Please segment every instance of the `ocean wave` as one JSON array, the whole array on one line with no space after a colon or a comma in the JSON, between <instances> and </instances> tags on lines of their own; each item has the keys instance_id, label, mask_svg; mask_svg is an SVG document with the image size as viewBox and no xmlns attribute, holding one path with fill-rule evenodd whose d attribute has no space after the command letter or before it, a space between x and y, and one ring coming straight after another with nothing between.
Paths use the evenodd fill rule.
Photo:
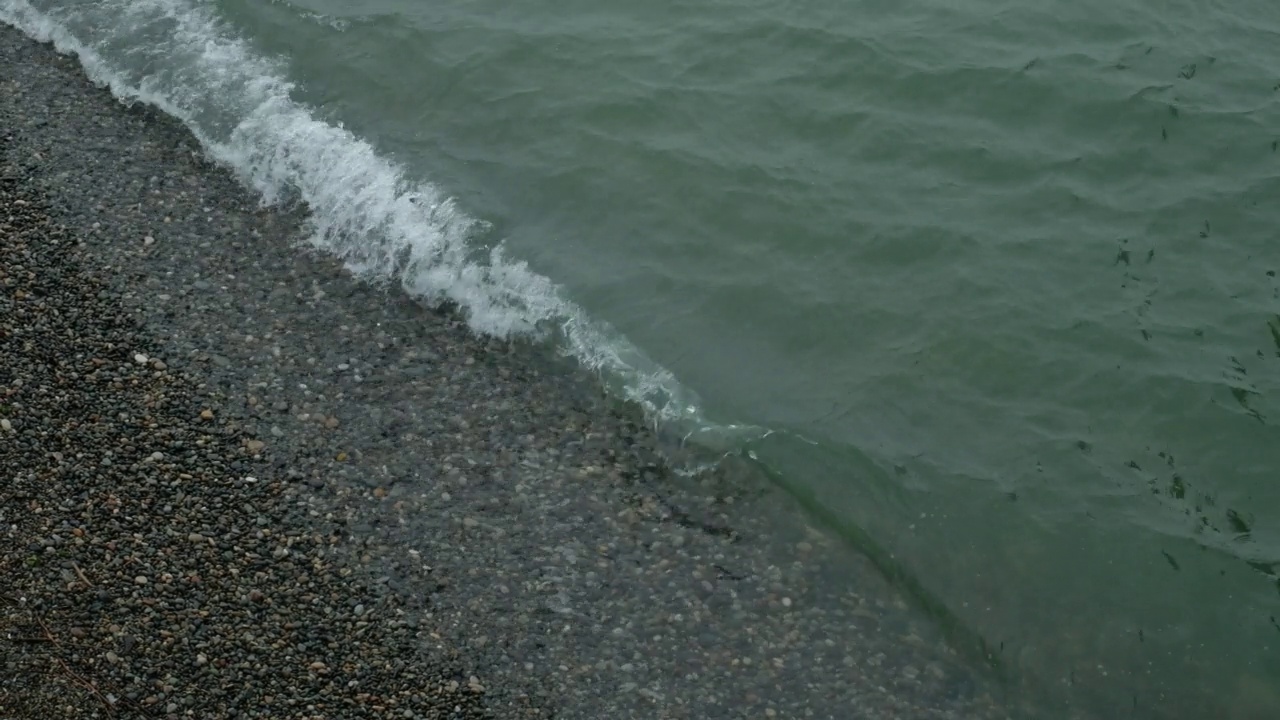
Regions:
<instances>
[{"instance_id":1,"label":"ocean wave","mask_svg":"<svg viewBox=\"0 0 1280 720\"><path fill-rule=\"evenodd\" d=\"M641 406L652 419L726 448L728 439L760 436L756 427L711 424L703 416L696 397L671 374L607 324L590 317L553 282L507 254L500 243L486 251L470 241L488 225L466 213L436 186L415 178L344 127L320 120L313 109L293 99L294 84L287 78L284 62L260 54L205 5L188 0L102 0L66 6L22 0L0 0L0 20L79 59L89 77L124 101L149 103L185 123L212 159L232 170L271 206L295 197L310 207L310 244L341 259L351 271L373 282L398 281L407 292L433 303L455 303L476 333L502 338L522 335L551 336L586 369L597 372L613 392Z\"/></svg>"}]
</instances>

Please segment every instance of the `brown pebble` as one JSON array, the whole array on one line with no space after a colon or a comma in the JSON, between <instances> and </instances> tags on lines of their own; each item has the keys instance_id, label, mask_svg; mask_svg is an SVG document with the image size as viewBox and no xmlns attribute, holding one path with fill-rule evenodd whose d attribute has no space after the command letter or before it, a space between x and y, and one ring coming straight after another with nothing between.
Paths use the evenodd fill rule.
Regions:
<instances>
[{"instance_id":1,"label":"brown pebble","mask_svg":"<svg viewBox=\"0 0 1280 720\"><path fill-rule=\"evenodd\" d=\"M260 591L256 589L252 589L248 595L249 600L256 602L261 602L265 599L265 595Z\"/></svg>"},{"instance_id":2,"label":"brown pebble","mask_svg":"<svg viewBox=\"0 0 1280 720\"><path fill-rule=\"evenodd\" d=\"M337 418L332 416L325 419L324 424L326 428L333 429L337 428L340 424Z\"/></svg>"},{"instance_id":3,"label":"brown pebble","mask_svg":"<svg viewBox=\"0 0 1280 720\"><path fill-rule=\"evenodd\" d=\"M248 451L254 454L260 453L265 447L265 442L258 440L248 440L245 444Z\"/></svg>"},{"instance_id":4,"label":"brown pebble","mask_svg":"<svg viewBox=\"0 0 1280 720\"><path fill-rule=\"evenodd\" d=\"M200 414L200 418L206 421L211 420L215 417L211 409L204 409Z\"/></svg>"},{"instance_id":5,"label":"brown pebble","mask_svg":"<svg viewBox=\"0 0 1280 720\"><path fill-rule=\"evenodd\" d=\"M154 370L159 371L163 371L167 369L167 365L162 361L157 359L152 361L152 366Z\"/></svg>"}]
</instances>

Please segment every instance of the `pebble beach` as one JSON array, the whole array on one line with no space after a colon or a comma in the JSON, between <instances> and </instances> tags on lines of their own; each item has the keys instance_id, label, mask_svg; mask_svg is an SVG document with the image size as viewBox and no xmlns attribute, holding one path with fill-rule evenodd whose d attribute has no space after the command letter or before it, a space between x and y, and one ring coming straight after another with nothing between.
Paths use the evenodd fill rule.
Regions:
<instances>
[{"instance_id":1,"label":"pebble beach","mask_svg":"<svg viewBox=\"0 0 1280 720\"><path fill-rule=\"evenodd\" d=\"M397 289L368 285L306 247L306 207L267 208L227 170L211 163L184 126L150 107L123 104L85 77L76 59L0 25L0 720L70 718L832 718L993 718L1030 717L863 558L810 523L780 492L727 469L692 479L667 471L658 437L635 411L604 398L594 380L538 344L480 338L449 308L426 307Z\"/></svg>"}]
</instances>

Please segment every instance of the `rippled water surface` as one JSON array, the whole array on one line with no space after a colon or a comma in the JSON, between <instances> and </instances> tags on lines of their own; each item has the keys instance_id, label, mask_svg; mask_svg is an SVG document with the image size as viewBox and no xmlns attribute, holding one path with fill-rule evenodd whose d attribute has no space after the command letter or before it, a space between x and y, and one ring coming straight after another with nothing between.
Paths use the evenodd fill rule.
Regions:
<instances>
[{"instance_id":1,"label":"rippled water surface","mask_svg":"<svg viewBox=\"0 0 1280 720\"><path fill-rule=\"evenodd\" d=\"M1259 0L1148 0L891 2L436 0L145 1L64 3L0 0L0 12L28 12L96 49L104 63L177 108L260 187L302 192L329 225L321 243L369 266L415 249L405 285L462 303L482 331L518 332L537 324L561 327L571 349L687 431L752 459L828 524L871 553L1002 675L1052 708L1088 709L1108 718L1280 718L1280 5ZM293 83L265 89L250 82L259 75Z\"/></svg>"}]
</instances>

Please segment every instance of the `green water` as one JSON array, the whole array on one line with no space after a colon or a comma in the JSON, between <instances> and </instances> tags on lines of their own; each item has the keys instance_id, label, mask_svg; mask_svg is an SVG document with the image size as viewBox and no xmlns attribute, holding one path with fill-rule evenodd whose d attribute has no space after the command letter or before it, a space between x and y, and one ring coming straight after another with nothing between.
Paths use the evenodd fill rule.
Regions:
<instances>
[{"instance_id":1,"label":"green water","mask_svg":"<svg viewBox=\"0 0 1280 720\"><path fill-rule=\"evenodd\" d=\"M1280 364L1280 5L1259 0L1196 3L1159 0L880 2L722 0L636 3L467 0L283 1L217 0L217 12L258 51L281 59L299 99L450 195L467 214L491 224L476 241L500 242L597 319L610 323L699 396L707 419L773 431L738 448L808 503L822 520L872 551L985 651L995 671L1051 708L1092 710L1101 717L1280 718Z\"/></svg>"},{"instance_id":2,"label":"green water","mask_svg":"<svg viewBox=\"0 0 1280 720\"><path fill-rule=\"evenodd\" d=\"M265 5L223 2L226 12L267 52L288 57L306 99L441 186L587 310L611 322L700 395L710 416L779 430L750 448L761 462L866 533L986 641L1003 666L1038 679L1055 702L1176 717L1280 717L1280 523L1280 445L1275 427L1280 385L1280 158L1272 144L1280 135L1280 7L1269 3L1063 2L798 3L386 2L361 6L316 1ZM340 31L300 10L343 21Z\"/></svg>"}]
</instances>

